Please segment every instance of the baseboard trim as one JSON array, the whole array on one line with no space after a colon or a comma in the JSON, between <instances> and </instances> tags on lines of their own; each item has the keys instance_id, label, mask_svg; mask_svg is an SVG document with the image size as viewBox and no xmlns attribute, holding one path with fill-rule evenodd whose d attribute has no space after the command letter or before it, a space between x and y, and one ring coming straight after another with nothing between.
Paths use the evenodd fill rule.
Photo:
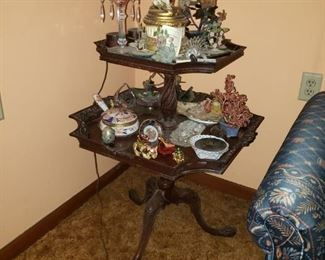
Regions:
<instances>
[{"instance_id":1,"label":"baseboard trim","mask_svg":"<svg viewBox=\"0 0 325 260\"><path fill-rule=\"evenodd\" d=\"M252 188L241 185L218 177L203 173L199 173L201 174L196 174L188 175L185 179L189 180L195 183L220 192L225 193L247 200L252 200L256 192L256 190Z\"/></svg>"},{"instance_id":2,"label":"baseboard trim","mask_svg":"<svg viewBox=\"0 0 325 260\"><path fill-rule=\"evenodd\" d=\"M58 225L58 224L86 202L90 197L96 194L97 186L97 180L96 180L63 204L15 239L0 250L0 260L9 260L14 258L33 244L44 235ZM184 179L217 191L235 196L246 200L250 200L254 197L256 190L239 184L228 181L218 177L207 174L202 173L198 174L192 174L184 178ZM124 163L120 163L100 177L99 189L101 189L113 181L125 171L130 166Z\"/></svg>"},{"instance_id":3,"label":"baseboard trim","mask_svg":"<svg viewBox=\"0 0 325 260\"><path fill-rule=\"evenodd\" d=\"M56 226L64 219L81 206L92 196L96 194L97 186L97 180L96 180L63 204L60 206L22 234L1 249L0 250L0 259L4 260L8 260L12 259L17 256L44 235ZM100 177L99 189L101 189L114 180L119 176L129 167L127 164L119 163L114 167Z\"/></svg>"}]
</instances>

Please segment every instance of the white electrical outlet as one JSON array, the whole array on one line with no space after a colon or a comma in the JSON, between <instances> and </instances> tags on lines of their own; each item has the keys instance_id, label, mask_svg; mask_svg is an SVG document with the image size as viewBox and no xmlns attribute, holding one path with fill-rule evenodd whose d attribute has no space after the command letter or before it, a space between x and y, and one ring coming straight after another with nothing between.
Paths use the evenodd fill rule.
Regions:
<instances>
[{"instance_id":1,"label":"white electrical outlet","mask_svg":"<svg viewBox=\"0 0 325 260\"><path fill-rule=\"evenodd\" d=\"M4 119L4 114L2 105L1 96L0 97L0 120Z\"/></svg>"},{"instance_id":2,"label":"white electrical outlet","mask_svg":"<svg viewBox=\"0 0 325 260\"><path fill-rule=\"evenodd\" d=\"M316 73L303 72L302 77L299 94L298 99L301 100L307 101L308 100L313 96L320 91L322 82L323 76L322 74Z\"/></svg>"}]
</instances>

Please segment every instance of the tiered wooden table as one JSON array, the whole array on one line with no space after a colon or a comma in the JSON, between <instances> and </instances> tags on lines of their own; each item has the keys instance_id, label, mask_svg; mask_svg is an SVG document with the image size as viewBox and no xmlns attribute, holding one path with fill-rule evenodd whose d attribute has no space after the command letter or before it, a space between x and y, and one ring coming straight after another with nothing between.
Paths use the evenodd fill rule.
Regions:
<instances>
[{"instance_id":1,"label":"tiered wooden table","mask_svg":"<svg viewBox=\"0 0 325 260\"><path fill-rule=\"evenodd\" d=\"M135 190L129 190L129 197L138 205L146 203L143 222L143 229L140 241L134 259L141 259L153 228L155 217L162 208L171 203L187 203L200 226L208 233L221 236L234 236L237 230L232 227L213 228L206 223L201 212L200 198L194 190L178 188L174 183L179 179L187 174L202 172L211 172L217 174L223 174L242 148L249 145L255 138L257 129L263 120L262 116L254 115L248 127L241 129L238 137L228 139L229 149L219 160L202 160L198 158L192 148L184 148L185 161L179 165L169 156L158 155L156 160L148 160L135 156L132 146L136 139L136 135L125 137L116 138L114 145L104 145L101 140L101 132L98 126L102 110L96 105L92 105L69 116L78 122L78 128L69 135L77 138L81 148L106 156L131 165L140 165L159 174L147 180L145 195L141 199ZM174 81L177 74L194 73L214 73L229 64L243 55L245 47L229 43L228 48L232 51L228 55L216 58L216 63L197 63L165 64L146 59L110 51L105 45L105 41L96 42L97 50L100 54L100 59L112 63L164 74L165 83L161 91L161 109L147 111L146 107L136 106L134 109L141 121L148 118L155 118L167 122L172 122L176 125L187 119L176 113L177 102ZM211 127L207 127L202 134L209 134ZM106 97L106 102L113 97ZM166 128L166 133L171 130Z\"/></svg>"}]
</instances>

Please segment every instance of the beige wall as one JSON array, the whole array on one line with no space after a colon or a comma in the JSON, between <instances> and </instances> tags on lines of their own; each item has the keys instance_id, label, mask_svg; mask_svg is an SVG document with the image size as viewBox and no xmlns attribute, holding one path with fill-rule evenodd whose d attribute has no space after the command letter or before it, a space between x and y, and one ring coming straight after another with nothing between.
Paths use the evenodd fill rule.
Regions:
<instances>
[{"instance_id":1,"label":"beige wall","mask_svg":"<svg viewBox=\"0 0 325 260\"><path fill-rule=\"evenodd\" d=\"M225 9L228 14L225 25L231 29L227 36L234 42L248 47L243 57L215 74L192 74L183 76L183 80L187 82L183 87L186 88L193 85L196 91L210 92L216 88L223 88L226 74L233 74L237 76L235 83L238 91L248 95L248 105L254 113L265 116L265 120L258 130L258 135L254 143L250 147L243 149L222 178L244 185L255 188L258 186L275 154L282 142L293 121L305 102L297 100L302 71L325 73L325 0L285 0L279 1L273 0L269 1L253 0L219 0L219 10ZM136 81L139 86L148 74L141 71L136 71ZM149 1L144 1L149 7Z\"/></svg>"},{"instance_id":2,"label":"beige wall","mask_svg":"<svg viewBox=\"0 0 325 260\"><path fill-rule=\"evenodd\" d=\"M67 115L91 103L90 96L99 89L104 71L104 63L99 60L92 41L103 38L106 32L116 27L114 23L101 24L97 17L99 1L89 0L0 0L0 88L6 120L0 122L0 248L6 244L82 189L95 179L92 154L78 148L77 141L67 135L77 126ZM236 83L239 91L248 95L250 106L253 112L263 115L267 118L260 128L258 137L252 146L244 149L226 173L225 178L250 187L257 187L275 153L294 119L304 103L296 100L302 71L325 72L325 35L325 0L312 0L262 1L252 0L224 1L219 0L219 5L228 11L227 25L231 28L229 36L234 42L248 46L245 56L214 75L198 74L187 75L184 79L188 82L185 86L194 85L196 90L210 91L217 87L222 89L224 77L229 72L237 75ZM110 64L109 77L103 95L112 93L124 81L133 83L134 77L132 70ZM114 164L110 159L100 159L101 173ZM139 86L147 74L141 71L136 71L136 81ZM143 4L148 7L150 0L144 0Z\"/></svg>"},{"instance_id":3,"label":"beige wall","mask_svg":"<svg viewBox=\"0 0 325 260\"><path fill-rule=\"evenodd\" d=\"M89 0L44 0L40 1L28 0L21 1L11 0L6 1L0 0L0 41L1 61L0 90L6 119L0 122L0 248L9 242L96 179L92 153L78 148L77 140L68 136L76 127L76 123L67 116L92 103L91 95L97 92L101 84L106 64L99 60L93 41L104 38L106 32L116 28L115 22L101 23L98 18L99 1ZM108 81L103 92L104 96L113 92L124 81L134 81L133 71L117 66L110 65ZM114 162L108 159L100 159L101 173L114 166Z\"/></svg>"}]
</instances>

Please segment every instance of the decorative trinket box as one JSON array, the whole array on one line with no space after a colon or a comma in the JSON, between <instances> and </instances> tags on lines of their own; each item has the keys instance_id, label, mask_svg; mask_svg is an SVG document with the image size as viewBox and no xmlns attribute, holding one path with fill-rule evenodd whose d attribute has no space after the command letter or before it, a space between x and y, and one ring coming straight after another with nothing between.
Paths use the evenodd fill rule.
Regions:
<instances>
[{"instance_id":1,"label":"decorative trinket box","mask_svg":"<svg viewBox=\"0 0 325 260\"><path fill-rule=\"evenodd\" d=\"M103 113L99 126L102 131L107 126L108 126L112 127L115 131L115 136L119 137L131 135L137 131L139 127L139 123L137 115L131 110L120 107L116 107L107 110Z\"/></svg>"}]
</instances>

